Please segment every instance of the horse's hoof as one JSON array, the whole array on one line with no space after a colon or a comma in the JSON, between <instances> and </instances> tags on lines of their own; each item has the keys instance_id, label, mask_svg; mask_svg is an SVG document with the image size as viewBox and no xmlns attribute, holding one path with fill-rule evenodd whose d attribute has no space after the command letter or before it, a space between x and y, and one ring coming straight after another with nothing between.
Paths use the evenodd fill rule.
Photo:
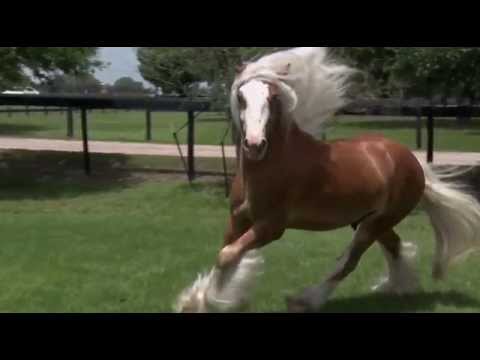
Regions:
<instances>
[{"instance_id":1,"label":"horse's hoof","mask_svg":"<svg viewBox=\"0 0 480 360\"><path fill-rule=\"evenodd\" d=\"M382 294L389 294L393 293L393 290L392 285L388 278L382 278L379 282L371 287L371 291L375 293Z\"/></svg>"},{"instance_id":2,"label":"horse's hoof","mask_svg":"<svg viewBox=\"0 0 480 360\"><path fill-rule=\"evenodd\" d=\"M287 305L287 309L289 313L309 313L313 312L313 310L310 304L306 301L300 298L291 296L287 296L285 300L286 300Z\"/></svg>"},{"instance_id":3,"label":"horse's hoof","mask_svg":"<svg viewBox=\"0 0 480 360\"><path fill-rule=\"evenodd\" d=\"M377 284L371 288L372 291L379 294L388 295L395 295L399 296L410 295L417 293L422 290L419 282L417 278L412 278L407 282L402 282L394 284L388 278L384 278Z\"/></svg>"}]
</instances>

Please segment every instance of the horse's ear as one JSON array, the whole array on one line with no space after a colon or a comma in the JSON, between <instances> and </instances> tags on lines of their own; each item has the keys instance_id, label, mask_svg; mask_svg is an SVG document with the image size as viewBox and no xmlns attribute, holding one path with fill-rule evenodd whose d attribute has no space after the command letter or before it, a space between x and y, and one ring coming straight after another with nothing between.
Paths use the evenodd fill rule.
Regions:
<instances>
[{"instance_id":1,"label":"horse's ear","mask_svg":"<svg viewBox=\"0 0 480 360\"><path fill-rule=\"evenodd\" d=\"M236 67L236 74L239 75L244 72L244 71L246 68L248 64L246 63L242 63L244 64L238 65Z\"/></svg>"},{"instance_id":2,"label":"horse's ear","mask_svg":"<svg viewBox=\"0 0 480 360\"><path fill-rule=\"evenodd\" d=\"M276 73L281 76L286 76L290 74L291 64L292 63L289 63L280 71Z\"/></svg>"}]
</instances>

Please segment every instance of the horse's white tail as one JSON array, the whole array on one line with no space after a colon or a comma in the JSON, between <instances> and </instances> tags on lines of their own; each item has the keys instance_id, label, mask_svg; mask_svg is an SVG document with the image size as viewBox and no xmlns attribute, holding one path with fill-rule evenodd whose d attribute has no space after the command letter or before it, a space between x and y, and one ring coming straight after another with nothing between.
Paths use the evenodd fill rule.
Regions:
<instances>
[{"instance_id":1,"label":"horse's white tail","mask_svg":"<svg viewBox=\"0 0 480 360\"><path fill-rule=\"evenodd\" d=\"M249 251L242 259L237 266L222 272L217 268L212 269L210 273L199 276L193 285L183 291L178 298L174 307L176 312L202 313L217 312L234 312L239 311L247 306L256 279L261 270L263 263L263 259L257 251Z\"/></svg>"},{"instance_id":2,"label":"horse's white tail","mask_svg":"<svg viewBox=\"0 0 480 360\"><path fill-rule=\"evenodd\" d=\"M449 265L460 260L465 259L467 255L480 248L480 204L475 198L464 190L461 184L446 180L457 176L460 172L436 172L427 165L423 165L426 181L426 186L423 204L430 218L435 231L436 239L436 248L433 267L433 275L436 280L444 278Z\"/></svg>"}]
</instances>

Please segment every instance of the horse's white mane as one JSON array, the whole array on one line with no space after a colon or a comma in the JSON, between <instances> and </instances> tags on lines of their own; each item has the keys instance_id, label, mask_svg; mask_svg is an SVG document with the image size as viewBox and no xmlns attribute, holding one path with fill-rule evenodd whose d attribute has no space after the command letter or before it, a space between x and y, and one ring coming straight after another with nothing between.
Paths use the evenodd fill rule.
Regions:
<instances>
[{"instance_id":1,"label":"horse's white mane","mask_svg":"<svg viewBox=\"0 0 480 360\"><path fill-rule=\"evenodd\" d=\"M238 100L238 89L247 82L254 79L264 80L276 84L279 88L284 110L292 114L294 120L301 130L315 137L320 135L326 122L346 103L345 92L348 78L354 70L346 66L338 64L331 60L328 55L328 49L323 47L300 47L274 53L261 58L255 62L249 63L241 74L236 78L231 90L231 108L234 122L240 126Z\"/></svg>"}]
</instances>

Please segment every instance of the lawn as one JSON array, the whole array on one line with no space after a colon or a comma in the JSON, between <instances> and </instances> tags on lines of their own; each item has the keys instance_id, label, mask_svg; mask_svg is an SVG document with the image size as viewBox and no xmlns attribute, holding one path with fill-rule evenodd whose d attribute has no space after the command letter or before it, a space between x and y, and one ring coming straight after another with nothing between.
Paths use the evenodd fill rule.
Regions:
<instances>
[{"instance_id":1,"label":"lawn","mask_svg":"<svg viewBox=\"0 0 480 360\"><path fill-rule=\"evenodd\" d=\"M141 142L145 142L145 112L135 111L113 111L109 110L104 112L100 111L93 111L89 113L89 135L91 140ZM66 114L58 113L50 113L46 116L43 112L27 115L23 113L18 113L9 117L4 113L0 113L0 135L9 136L62 139L66 138ZM153 141L157 143L174 144L173 133L187 123L187 113L169 112L154 112L152 116L152 127ZM224 118L220 114L204 113L197 118L196 141L202 144L219 144L227 128ZM76 139L81 139L80 116L77 111L74 115L74 134ZM179 140L185 143L187 133L185 129L179 132Z\"/></svg>"},{"instance_id":2,"label":"lawn","mask_svg":"<svg viewBox=\"0 0 480 360\"><path fill-rule=\"evenodd\" d=\"M145 173L128 170L145 161L126 157L95 156L97 175L89 179L76 167L77 155L67 157L63 154L39 154L24 152L2 152L0 158L0 193L2 240L0 254L0 312L128 312L138 313L171 311L171 305L178 293L193 281L199 271L208 270L213 263L221 242L229 208L220 182L205 179L190 187L182 176L171 174ZM405 298L372 295L369 289L385 269L379 248L372 248L364 258L358 270L341 286L324 311L330 312L477 312L480 308L480 279L477 275L478 257L474 257L452 271L444 284L434 284L430 276L433 247L433 233L424 213L416 212L397 228L403 239L414 241L419 245L419 266L424 292ZM265 273L261 278L251 312L276 312L285 310L283 299L285 294L292 293L318 281L329 271L352 237L351 228L328 233L288 232L283 239L263 251L266 261ZM113 167L118 160L130 166Z\"/></svg>"},{"instance_id":3,"label":"lawn","mask_svg":"<svg viewBox=\"0 0 480 360\"><path fill-rule=\"evenodd\" d=\"M341 116L327 131L327 138L331 140L341 138L346 138L369 132L381 133L415 149L416 142L413 118ZM145 138L145 113L135 111L94 111L90 113L89 131L91 140L108 140L138 142L143 142ZM43 138L66 138L66 115L58 113L38 113L28 116L22 113L18 113L9 117L4 113L0 113L0 136L36 137ZM435 148L439 151L480 151L480 119L475 119L468 128L460 128L453 119L437 119ZM198 144L218 145L228 127L222 114L204 113L197 118L195 139ZM172 133L187 123L186 113L154 113L152 119L153 142L158 143L174 144ZM78 112L75 116L75 136L78 140L81 133L79 126L79 117ZM180 142L186 143L186 129L179 133ZM424 149L426 144L426 129L423 133ZM229 143L231 136L226 136Z\"/></svg>"}]
</instances>

